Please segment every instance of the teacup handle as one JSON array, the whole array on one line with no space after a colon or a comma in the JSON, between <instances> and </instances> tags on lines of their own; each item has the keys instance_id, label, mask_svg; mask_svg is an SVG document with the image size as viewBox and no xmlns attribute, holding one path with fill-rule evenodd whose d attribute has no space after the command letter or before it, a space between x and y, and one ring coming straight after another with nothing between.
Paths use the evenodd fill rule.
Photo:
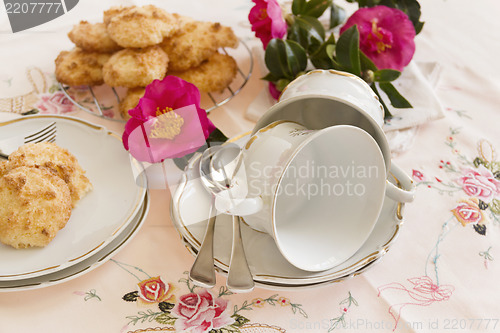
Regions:
<instances>
[{"instance_id":1,"label":"teacup handle","mask_svg":"<svg viewBox=\"0 0 500 333\"><path fill-rule=\"evenodd\" d=\"M389 175L395 178L402 188L399 187L386 180L386 195L390 198L398 202L402 202L406 203L411 202L414 200L416 188L415 184L411 178L399 167L392 163L390 170Z\"/></svg>"}]
</instances>

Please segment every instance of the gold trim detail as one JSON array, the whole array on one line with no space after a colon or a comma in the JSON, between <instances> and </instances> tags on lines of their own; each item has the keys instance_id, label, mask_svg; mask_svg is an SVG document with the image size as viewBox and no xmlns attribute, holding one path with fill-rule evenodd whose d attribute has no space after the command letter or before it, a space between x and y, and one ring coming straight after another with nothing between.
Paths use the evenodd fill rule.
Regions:
<instances>
[{"instance_id":1,"label":"gold trim detail","mask_svg":"<svg viewBox=\"0 0 500 333\"><path fill-rule=\"evenodd\" d=\"M279 120L273 122L266 126L258 130L249 140L245 146L245 149L248 150L253 143L254 142L259 138L257 134L263 133L267 131L272 129L277 126L284 123L293 123L302 126L304 126L299 123L294 121L288 120Z\"/></svg>"}]
</instances>

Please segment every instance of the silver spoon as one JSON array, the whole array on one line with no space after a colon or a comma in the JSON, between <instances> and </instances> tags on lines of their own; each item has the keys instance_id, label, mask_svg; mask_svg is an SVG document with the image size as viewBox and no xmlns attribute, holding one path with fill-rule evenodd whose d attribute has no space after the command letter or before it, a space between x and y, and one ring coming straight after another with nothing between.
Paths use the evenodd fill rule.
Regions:
<instances>
[{"instance_id":1,"label":"silver spoon","mask_svg":"<svg viewBox=\"0 0 500 333\"><path fill-rule=\"evenodd\" d=\"M251 272L246 259L241 236L240 223L240 217L232 214L233 237L230 262L227 280L227 286L230 291L237 292L249 292L253 290L255 286ZM230 188L232 179L237 170L241 165L241 149L236 145L229 145L224 146L215 153L212 159L211 164L214 176L221 173L222 177L213 177L212 180L216 179L215 184L220 190L226 190ZM228 193L231 199L231 192Z\"/></svg>"},{"instance_id":2,"label":"silver spoon","mask_svg":"<svg viewBox=\"0 0 500 333\"><path fill-rule=\"evenodd\" d=\"M198 253L189 273L189 276L196 285L206 288L211 288L215 286L216 282L216 278L214 264L213 246L214 232L216 216L214 191L218 191L218 188L214 184L211 177L210 166L211 157L220 149L220 146L215 146L206 149L200 157L198 172L203 185L211 195L211 202L208 220L205 235Z\"/></svg>"}]
</instances>

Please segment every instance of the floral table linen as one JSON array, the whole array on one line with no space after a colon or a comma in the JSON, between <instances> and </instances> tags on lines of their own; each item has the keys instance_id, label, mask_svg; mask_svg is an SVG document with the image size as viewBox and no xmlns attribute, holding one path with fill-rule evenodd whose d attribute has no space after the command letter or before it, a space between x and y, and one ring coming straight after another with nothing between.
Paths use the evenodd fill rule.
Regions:
<instances>
[{"instance_id":1,"label":"floral table linen","mask_svg":"<svg viewBox=\"0 0 500 333\"><path fill-rule=\"evenodd\" d=\"M476 2L437 0L422 0L422 20L427 23L416 40L417 50L414 60L438 63L442 71L434 90L444 110L444 118L419 126L411 146L394 157L394 161L412 176L417 185L417 199L405 207L403 224L398 239L383 259L361 275L344 281L310 289L257 289L247 294L232 294L225 288L225 278L218 274L218 285L211 290L195 287L186 276L194 259L185 248L171 222L169 209L170 193L165 190L150 190L151 207L145 224L133 240L109 261L89 273L67 282L40 289L0 293L0 332L245 332L443 332L500 332L500 304L498 300L500 267L497 261L500 256L500 134L500 69L497 64L500 3L494 0L483 0ZM42 26L12 35L5 12L0 10L0 62L0 120L11 119L14 112L21 113L36 108L41 113L73 115L103 125L116 132L123 132L123 124L97 118L76 108L58 91L53 78L53 61L60 50L72 47L65 35L72 25L82 19L99 21L103 10L114 4L139 4L154 3L168 10L206 20L218 20L233 27L237 34L251 45L258 45L250 30L247 18L252 2L243 0L173 1L82 1L68 14ZM244 117L247 108L265 85L257 68L248 84L232 101L210 113L209 118L228 136L235 136L252 129L254 123Z\"/></svg>"}]
</instances>

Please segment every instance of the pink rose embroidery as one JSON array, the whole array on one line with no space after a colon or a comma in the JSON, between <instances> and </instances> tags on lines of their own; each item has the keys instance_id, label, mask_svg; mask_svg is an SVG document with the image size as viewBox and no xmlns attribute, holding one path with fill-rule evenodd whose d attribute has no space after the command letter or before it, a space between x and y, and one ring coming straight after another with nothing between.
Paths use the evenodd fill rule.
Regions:
<instances>
[{"instance_id":1,"label":"pink rose embroidery","mask_svg":"<svg viewBox=\"0 0 500 333\"><path fill-rule=\"evenodd\" d=\"M405 13L401 10L380 5L380 6L360 8L348 19L339 32L342 33L353 25L357 25L360 36L360 50L380 69L394 69L400 71L411 61L415 51L415 47L414 38L416 34L413 24Z\"/></svg>"},{"instance_id":2,"label":"pink rose embroidery","mask_svg":"<svg viewBox=\"0 0 500 333\"><path fill-rule=\"evenodd\" d=\"M465 226L468 224L485 224L485 217L482 210L479 207L479 203L477 198L468 198L470 199L460 201L456 207L452 211L453 214L462 225Z\"/></svg>"},{"instance_id":3,"label":"pink rose embroidery","mask_svg":"<svg viewBox=\"0 0 500 333\"><path fill-rule=\"evenodd\" d=\"M233 323L234 319L230 317L227 301L221 298L214 299L211 293L205 290L199 293L192 293L181 296L178 302L172 310L172 315L176 317L175 326L177 332L181 332L188 331L192 333L204 333L209 332L213 329L217 330Z\"/></svg>"},{"instance_id":4,"label":"pink rose embroidery","mask_svg":"<svg viewBox=\"0 0 500 333\"><path fill-rule=\"evenodd\" d=\"M491 171L487 169L481 164L477 169L469 168L465 169L462 177L457 180L457 183L461 185L464 192L468 195L479 199L486 203L490 203L494 198L500 195L500 181L495 178Z\"/></svg>"},{"instance_id":5,"label":"pink rose embroidery","mask_svg":"<svg viewBox=\"0 0 500 333\"><path fill-rule=\"evenodd\" d=\"M55 93L51 94L40 94L40 100L33 106L38 109L39 109L42 114L63 114L68 113L73 111L73 103L66 97L64 93L60 91L56 91Z\"/></svg>"},{"instance_id":6,"label":"pink rose embroidery","mask_svg":"<svg viewBox=\"0 0 500 333\"><path fill-rule=\"evenodd\" d=\"M281 8L276 0L253 0L255 6L250 11L248 18L251 24L251 30L254 31L256 36L262 41L264 49L266 48L270 40L274 38L282 38L285 36L287 29L287 25L282 16Z\"/></svg>"},{"instance_id":7,"label":"pink rose embroidery","mask_svg":"<svg viewBox=\"0 0 500 333\"><path fill-rule=\"evenodd\" d=\"M174 289L172 285L163 281L160 276L156 277L153 277L149 279L141 281L138 285L138 291L139 297L137 301L142 304L147 303L151 303L168 302L172 303L175 302L175 297L173 293Z\"/></svg>"}]
</instances>

